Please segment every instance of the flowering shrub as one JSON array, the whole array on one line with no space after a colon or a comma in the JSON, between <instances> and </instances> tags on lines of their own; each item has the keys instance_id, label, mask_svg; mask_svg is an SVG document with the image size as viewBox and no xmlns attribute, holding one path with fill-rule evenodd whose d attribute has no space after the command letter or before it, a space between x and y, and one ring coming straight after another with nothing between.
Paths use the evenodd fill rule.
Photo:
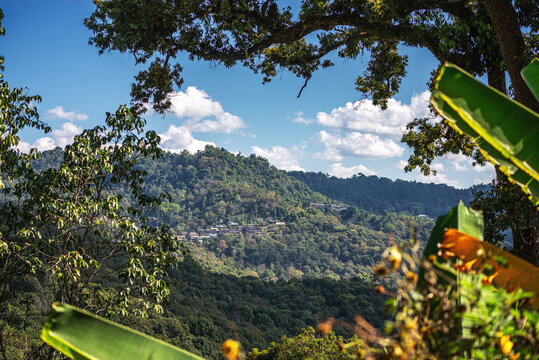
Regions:
<instances>
[{"instance_id":1,"label":"flowering shrub","mask_svg":"<svg viewBox=\"0 0 539 360\"><path fill-rule=\"evenodd\" d=\"M378 359L392 358L397 359L432 359L455 358L494 359L538 359L539 318L537 311L526 308L533 293L518 289L509 291L491 284L498 270L508 266L501 258L489 259L489 254L479 252L475 258L466 263L458 263L454 261L444 262L444 257L451 259L451 251L456 245L465 249L470 247L470 237L462 237L453 246L447 247L442 243L440 253L443 257L432 255L421 263L425 271L422 286L413 287L417 280L415 273L418 265L417 254L418 245L415 241L399 246L393 246L386 252L382 261L376 268L377 273L399 272L403 275L395 292L383 291L393 297L386 302L388 306L395 314L395 319L387 324L385 330L386 336L375 339L367 357ZM473 268L473 264L483 264ZM489 265L495 261L497 266ZM453 229L445 233L450 235Z\"/></svg>"}]
</instances>

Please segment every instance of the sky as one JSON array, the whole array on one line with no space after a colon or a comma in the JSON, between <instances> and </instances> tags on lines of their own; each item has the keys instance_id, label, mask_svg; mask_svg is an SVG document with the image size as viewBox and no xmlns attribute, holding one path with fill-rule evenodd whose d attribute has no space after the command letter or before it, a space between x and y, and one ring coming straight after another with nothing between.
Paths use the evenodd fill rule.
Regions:
<instances>
[{"instance_id":1,"label":"sky","mask_svg":"<svg viewBox=\"0 0 539 360\"><path fill-rule=\"evenodd\" d=\"M442 183L461 188L491 181L494 176L493 166L473 167L471 159L454 155L436 160L433 166L438 176L423 176L417 170L406 174L403 169L411 152L400 140L405 124L414 119L428 115L428 93L427 84L431 71L437 67L437 61L426 49L402 48L409 57L409 65L399 93L389 101L387 110L383 111L354 88L355 77L364 72L368 64L367 56L350 61L334 58L335 66L315 73L300 98L296 97L304 81L285 71L267 84L262 84L262 77L239 65L229 69L214 63L188 61L185 54L177 57L183 68L184 85L171 95L173 107L166 115L145 115L147 127L160 133L162 149L174 152L188 151L195 152L208 144L246 155L255 154L266 158L279 169L322 172L339 177L349 177L357 173L422 182ZM32 130L22 132L19 148L27 152L31 146L43 150L69 144L75 135L84 129L103 124L106 112L114 112L120 104L130 104L129 92L133 78L144 66L136 66L133 56L113 52L99 55L97 49L87 43L92 33L82 23L95 7L90 0L3 0L0 5L3 11L6 36L0 38L0 53L5 56L5 79L13 87L26 87L29 94L40 94L42 102L37 104L41 117L53 130L49 135Z\"/></svg>"}]
</instances>

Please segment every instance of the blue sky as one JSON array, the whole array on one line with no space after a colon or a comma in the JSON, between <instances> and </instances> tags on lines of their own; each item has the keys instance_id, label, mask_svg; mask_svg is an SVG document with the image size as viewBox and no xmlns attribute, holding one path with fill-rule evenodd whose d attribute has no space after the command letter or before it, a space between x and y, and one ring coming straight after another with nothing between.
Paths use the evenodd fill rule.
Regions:
<instances>
[{"instance_id":1,"label":"blue sky","mask_svg":"<svg viewBox=\"0 0 539 360\"><path fill-rule=\"evenodd\" d=\"M295 98L304 81L288 73L279 74L270 84L263 85L261 77L240 66L230 69L204 62L189 62L184 55L178 59L183 67L184 84L173 96L174 108L164 116L145 116L149 127L161 134L163 148L171 151L196 150L208 143L247 155L253 153L267 158L273 165L286 170L319 171L341 177L346 177L358 172L386 177L448 184L461 187L489 181L494 176L493 167L473 168L470 160L458 155L436 161L438 176L425 178L417 172L405 173L402 169L409 155L406 145L399 142L403 125L414 118L426 114L428 94L426 82L438 62L424 49L406 48L405 52L409 57L408 73L397 96L390 101L388 111L381 111L354 89L355 76L364 72L368 62L367 58L346 61L335 59L336 66L316 73L300 97ZM119 104L129 103L130 85L134 76L141 68L135 66L133 56L113 52L99 56L96 48L87 44L91 33L83 24L83 19L92 13L94 6L91 1L55 0L48 1L10 0L2 3L6 36L0 39L0 49L6 59L5 79L13 86L27 86L29 94L38 94L44 99L38 106L42 119L54 129L47 135L33 131L24 131L20 148L25 151L31 146L43 149L67 145L81 129L103 124L105 111L113 112Z\"/></svg>"}]
</instances>

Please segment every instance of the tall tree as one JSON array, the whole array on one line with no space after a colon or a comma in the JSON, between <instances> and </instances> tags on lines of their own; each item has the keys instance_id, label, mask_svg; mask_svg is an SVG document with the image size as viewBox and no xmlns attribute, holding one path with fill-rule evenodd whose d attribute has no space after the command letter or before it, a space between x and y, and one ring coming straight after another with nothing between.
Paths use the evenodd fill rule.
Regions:
<instances>
[{"instance_id":1,"label":"tall tree","mask_svg":"<svg viewBox=\"0 0 539 360\"><path fill-rule=\"evenodd\" d=\"M49 131L48 127L40 120L35 104L40 101L39 96L29 96L26 89L11 86L0 76L0 356L6 359L10 358L7 342L14 338L13 331L29 314L22 306L22 292L31 277L47 285L51 298L41 300L46 302L61 301L107 315L132 313L145 314L151 308L159 310L169 291L166 281L166 269L177 261L176 257L182 249L166 227L153 227L148 225L145 211L159 204L160 198L148 197L142 189L146 173L136 166L142 157L154 158L160 156L159 138L154 131L144 132L145 121L122 105L114 114L107 113L105 125L90 129L75 137L73 144L60 153L58 165L46 168L40 166L39 153L33 148L28 155L16 149L20 142L19 133L26 128ZM119 186L127 187L129 196L123 199L114 193ZM44 350L42 345L30 358L35 358ZM0 35L4 33L1 23L3 15L0 10ZM0 57L0 71L3 70L3 57Z\"/></svg>"},{"instance_id":2,"label":"tall tree","mask_svg":"<svg viewBox=\"0 0 539 360\"><path fill-rule=\"evenodd\" d=\"M316 70L334 66L329 54L334 53L343 58L354 59L367 50L370 54L368 70L356 78L356 88L383 108L387 107L387 99L397 93L408 64L408 58L400 53L400 45L427 48L440 62L451 61L477 76L487 75L490 86L507 93L505 74L508 69L513 91L519 101L537 111L539 107L517 74L537 50L539 21L538 9L534 0L483 0L303 0L297 17L289 7L281 8L276 0L196 0L192 1L156 0L118 0L113 1L96 1L96 10L84 23L95 33L90 40L102 53L111 50L133 53L137 64L151 63L135 77L131 93L135 107L144 111L143 103L153 103L154 109L163 113L170 105L167 95L182 84L181 65L176 61L178 53L187 52L191 58L216 61L228 66L240 63L263 76L263 82L270 81L281 68L290 71L304 80L300 93ZM408 124L408 130L403 139L413 150L406 171L418 168L428 175L433 158L449 153L462 153L483 164L484 159L469 139L458 134L442 122L434 123L421 118ZM521 242L537 248L537 211L530 209L532 231L514 231L516 245L522 255L528 253L529 247L519 247ZM524 199L514 199L522 204L527 207ZM513 228L520 226L514 221Z\"/></svg>"}]
</instances>

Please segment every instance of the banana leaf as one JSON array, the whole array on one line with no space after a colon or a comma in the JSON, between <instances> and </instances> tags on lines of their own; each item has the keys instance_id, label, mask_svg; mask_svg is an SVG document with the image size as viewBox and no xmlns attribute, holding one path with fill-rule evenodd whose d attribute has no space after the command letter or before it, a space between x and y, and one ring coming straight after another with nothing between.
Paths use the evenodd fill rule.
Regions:
<instances>
[{"instance_id":1,"label":"banana leaf","mask_svg":"<svg viewBox=\"0 0 539 360\"><path fill-rule=\"evenodd\" d=\"M439 249L439 245L442 241L446 229L450 228L454 228L477 239L483 240L484 226L483 213L479 210L474 210L466 206L461 200L457 206L451 209L448 214L438 217L434 227L428 240L423 253L423 258L428 259L430 255L437 255ZM472 324L469 319L458 319L461 335L464 339L468 339L472 336L470 330ZM425 271L421 266L418 275L418 287L422 289L425 285L424 280ZM457 287L460 287L460 276L455 276L453 273L439 269L445 272L446 276L455 280ZM466 305L467 294L462 293L458 300L459 305ZM437 262L444 263L443 258L438 258ZM440 282L445 283L444 279L438 278Z\"/></svg>"},{"instance_id":2,"label":"banana leaf","mask_svg":"<svg viewBox=\"0 0 539 360\"><path fill-rule=\"evenodd\" d=\"M534 95L539 102L539 59L536 58L527 66L520 72L522 76L530 90Z\"/></svg>"},{"instance_id":3,"label":"banana leaf","mask_svg":"<svg viewBox=\"0 0 539 360\"><path fill-rule=\"evenodd\" d=\"M99 317L69 305L58 303L54 303L50 314L42 330L41 338L48 344L70 358L77 360L120 360L124 359L159 360L202 360L202 358L152 337L105 319Z\"/></svg>"},{"instance_id":4,"label":"banana leaf","mask_svg":"<svg viewBox=\"0 0 539 360\"><path fill-rule=\"evenodd\" d=\"M430 255L437 255L439 247L438 244L441 242L446 229L453 228L483 241L484 223L482 211L474 210L464 205L464 204L461 200L457 206L451 209L448 214L438 217L425 247L423 254L423 258L427 260ZM422 288L424 279L424 272L423 268L420 268L418 276L418 286ZM449 272L447 276L454 277Z\"/></svg>"},{"instance_id":5,"label":"banana leaf","mask_svg":"<svg viewBox=\"0 0 539 360\"><path fill-rule=\"evenodd\" d=\"M470 75L455 65L447 63L442 68L436 82L435 90L432 94L431 103L434 107L447 121L450 126L460 133L464 133L472 138L486 158L493 163L513 181L517 184L527 193L534 204L539 207L539 115L522 105L509 99L506 95L477 81Z\"/></svg>"},{"instance_id":6,"label":"banana leaf","mask_svg":"<svg viewBox=\"0 0 539 360\"><path fill-rule=\"evenodd\" d=\"M530 306L535 309L539 309L539 268L528 262L489 243L480 240L463 232L454 229L450 229L445 232L440 246L443 252L451 252L451 256L458 258L463 264L465 271L472 269L479 269L487 263L494 266L495 270L491 282L497 287L502 287L509 291L513 291L519 288L527 292L533 293L529 301ZM500 259L501 263L497 263L496 259Z\"/></svg>"}]
</instances>

